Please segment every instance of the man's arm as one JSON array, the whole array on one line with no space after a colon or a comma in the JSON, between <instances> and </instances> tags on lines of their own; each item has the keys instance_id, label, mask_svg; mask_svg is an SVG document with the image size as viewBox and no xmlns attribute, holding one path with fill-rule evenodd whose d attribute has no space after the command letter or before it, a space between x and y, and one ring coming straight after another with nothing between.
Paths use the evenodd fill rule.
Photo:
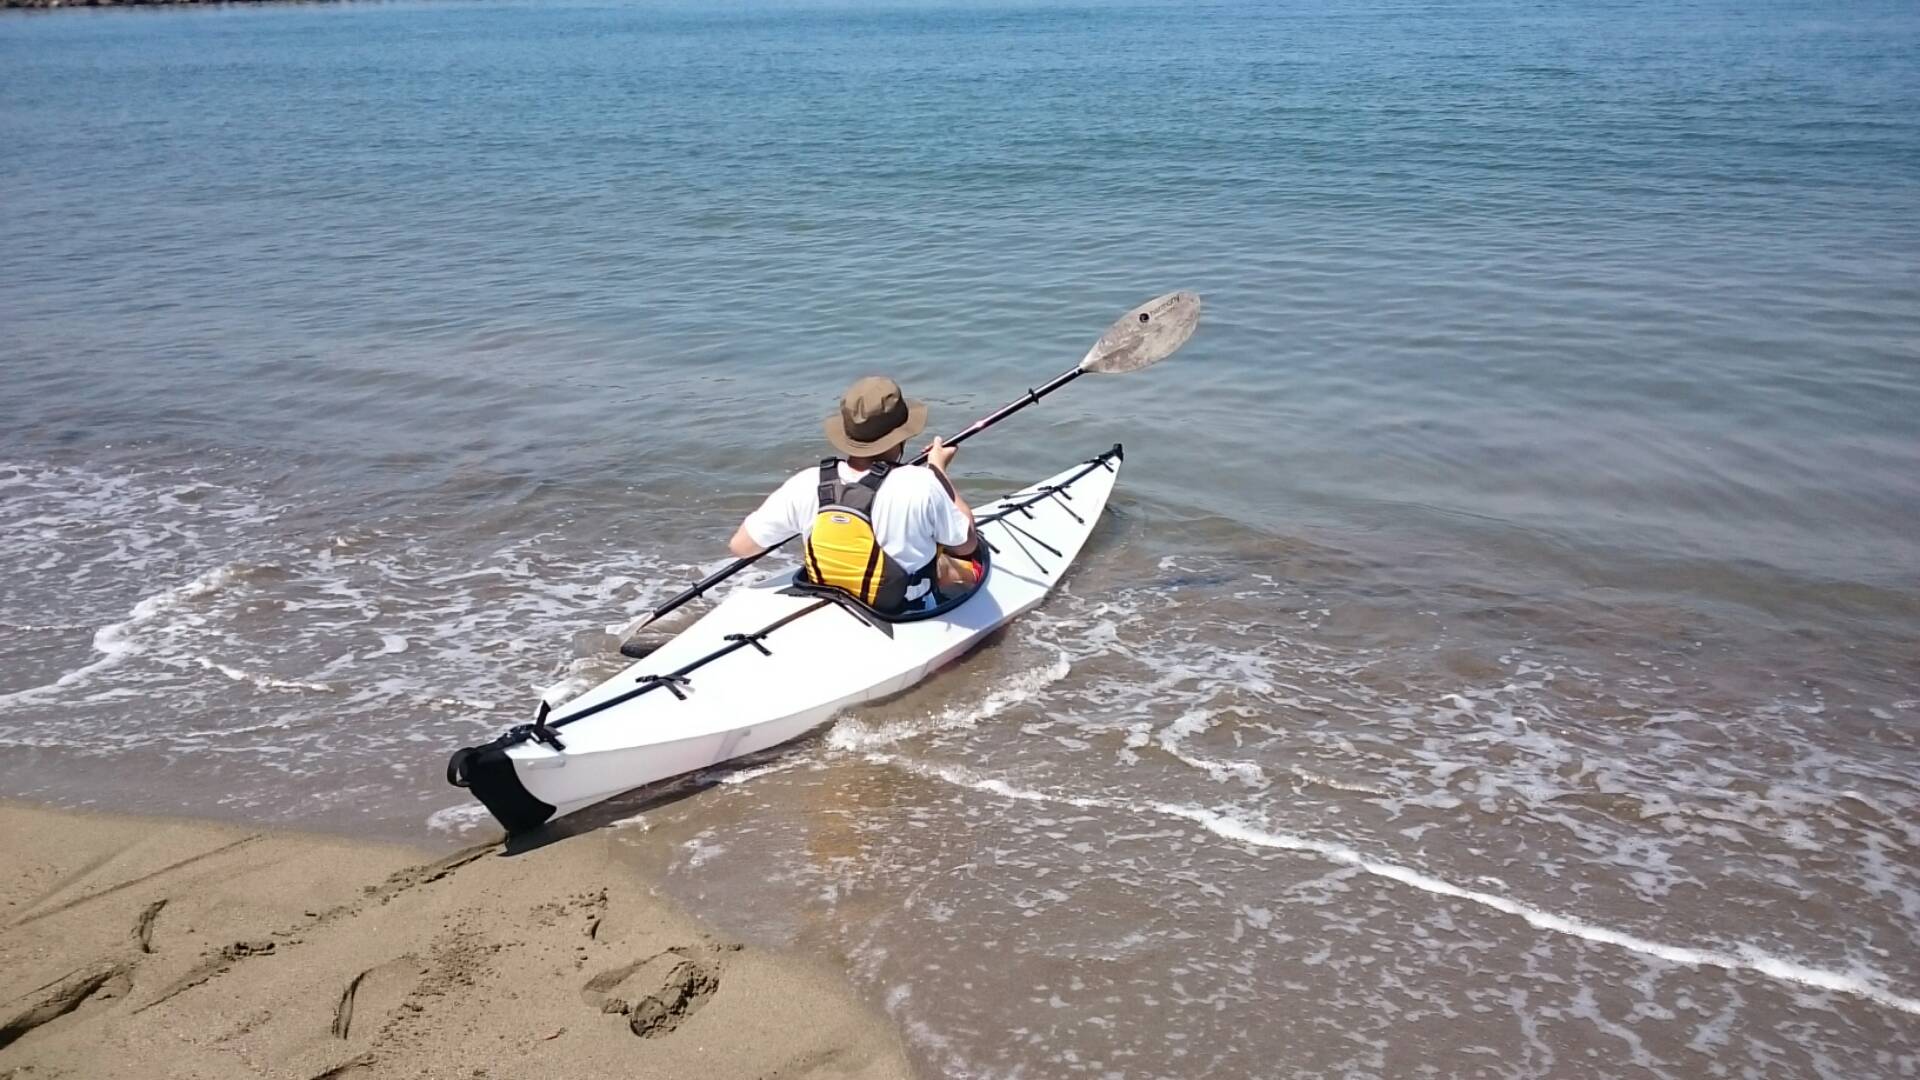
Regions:
<instances>
[{"instance_id":1,"label":"man's arm","mask_svg":"<svg viewBox=\"0 0 1920 1080\"><path fill-rule=\"evenodd\" d=\"M741 559L754 556L802 531L801 517L805 509L797 504L801 498L812 499L810 481L797 476L770 494L756 510L746 516L729 541L728 547L731 554Z\"/></svg>"},{"instance_id":2,"label":"man's arm","mask_svg":"<svg viewBox=\"0 0 1920 1080\"><path fill-rule=\"evenodd\" d=\"M979 538L972 509L947 476L947 469L958 448L947 445L937 436L928 452L928 465L956 507L964 517L967 524L967 535L963 543L946 546L948 553L960 557L972 556L978 548Z\"/></svg>"},{"instance_id":3,"label":"man's arm","mask_svg":"<svg viewBox=\"0 0 1920 1080\"><path fill-rule=\"evenodd\" d=\"M743 521L730 540L728 546L731 554L740 558L748 558L758 555L767 549L756 541L749 532L747 524Z\"/></svg>"}]
</instances>

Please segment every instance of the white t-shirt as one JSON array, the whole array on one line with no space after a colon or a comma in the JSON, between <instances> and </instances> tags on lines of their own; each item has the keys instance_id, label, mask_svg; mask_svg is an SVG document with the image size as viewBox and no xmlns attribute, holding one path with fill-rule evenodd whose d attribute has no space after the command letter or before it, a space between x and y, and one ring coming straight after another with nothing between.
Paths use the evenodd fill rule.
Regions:
<instances>
[{"instance_id":1,"label":"white t-shirt","mask_svg":"<svg viewBox=\"0 0 1920 1080\"><path fill-rule=\"evenodd\" d=\"M937 554L937 545L958 546L969 538L969 523L932 470L924 466L896 466L877 492L870 515L880 547L909 573L922 569ZM743 522L747 533L757 544L770 547L793 535L809 533L819 509L818 495L819 469L817 465L792 476ZM843 460L838 467L840 480L851 485L866 475L866 470L853 470Z\"/></svg>"}]
</instances>

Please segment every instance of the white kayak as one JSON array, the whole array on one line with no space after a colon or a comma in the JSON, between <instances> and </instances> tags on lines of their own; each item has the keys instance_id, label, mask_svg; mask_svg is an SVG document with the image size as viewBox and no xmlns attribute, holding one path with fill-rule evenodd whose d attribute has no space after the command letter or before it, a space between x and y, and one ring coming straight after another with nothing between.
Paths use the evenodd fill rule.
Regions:
<instances>
[{"instance_id":1,"label":"white kayak","mask_svg":"<svg viewBox=\"0 0 1920 1080\"><path fill-rule=\"evenodd\" d=\"M457 751L448 765L449 781L472 790L509 832L521 832L638 787L777 746L819 727L846 707L905 691L978 644L991 632L1041 602L1067 571L1103 512L1122 462L1120 446L976 510L979 531L987 546L985 573L972 593L934 608L885 621L844 596L805 592L792 572L734 590L709 613L647 657L531 724L519 725L487 745Z\"/></svg>"}]
</instances>

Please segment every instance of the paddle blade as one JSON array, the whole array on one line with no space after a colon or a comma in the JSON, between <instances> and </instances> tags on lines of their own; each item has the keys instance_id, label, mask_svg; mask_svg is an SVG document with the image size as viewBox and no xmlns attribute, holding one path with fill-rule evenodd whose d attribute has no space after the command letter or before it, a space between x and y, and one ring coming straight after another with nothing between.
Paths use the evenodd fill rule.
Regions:
<instances>
[{"instance_id":1,"label":"paddle blade","mask_svg":"<svg viewBox=\"0 0 1920 1080\"><path fill-rule=\"evenodd\" d=\"M641 659L652 653L691 622L692 611L686 607L663 614L651 613L635 621L619 634L619 653L633 659Z\"/></svg>"},{"instance_id":2,"label":"paddle blade","mask_svg":"<svg viewBox=\"0 0 1920 1080\"><path fill-rule=\"evenodd\" d=\"M1202 302L1196 293L1177 291L1157 297L1130 311L1112 324L1081 361L1079 370L1100 373L1121 373L1135 371L1163 360L1179 349L1192 334L1199 320Z\"/></svg>"}]
</instances>

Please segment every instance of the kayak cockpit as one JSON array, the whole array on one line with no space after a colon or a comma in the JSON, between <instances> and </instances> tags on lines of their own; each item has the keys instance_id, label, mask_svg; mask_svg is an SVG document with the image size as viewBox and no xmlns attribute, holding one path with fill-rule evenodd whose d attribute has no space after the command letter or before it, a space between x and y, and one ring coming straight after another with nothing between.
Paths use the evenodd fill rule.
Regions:
<instances>
[{"instance_id":1,"label":"kayak cockpit","mask_svg":"<svg viewBox=\"0 0 1920 1080\"><path fill-rule=\"evenodd\" d=\"M780 590L783 594L828 600L848 608L852 613L871 624L885 625L915 622L939 617L950 613L976 595L984 585L991 570L990 547L981 542L972 558L975 568L974 581L966 589L942 596L937 588L914 601L903 612L883 612L867 604L848 591L834 586L815 584L804 579L804 571L796 572L791 584Z\"/></svg>"}]
</instances>

